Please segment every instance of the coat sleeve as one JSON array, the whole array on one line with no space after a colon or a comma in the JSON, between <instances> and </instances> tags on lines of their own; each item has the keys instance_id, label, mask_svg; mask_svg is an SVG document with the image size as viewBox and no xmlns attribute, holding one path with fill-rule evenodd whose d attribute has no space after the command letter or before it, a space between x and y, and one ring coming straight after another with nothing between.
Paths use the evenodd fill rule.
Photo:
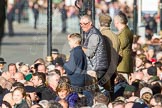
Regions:
<instances>
[{"instance_id":1,"label":"coat sleeve","mask_svg":"<svg viewBox=\"0 0 162 108\"><path fill-rule=\"evenodd\" d=\"M56 96L55 92L51 92L47 89L46 89L42 92L42 96L41 100L55 100L57 96Z\"/></svg>"},{"instance_id":2,"label":"coat sleeve","mask_svg":"<svg viewBox=\"0 0 162 108\"><path fill-rule=\"evenodd\" d=\"M119 36L120 45L120 49L125 49L130 43L130 36L133 35L129 30L127 27L125 31L124 29L124 32L120 35L122 36Z\"/></svg>"},{"instance_id":3,"label":"coat sleeve","mask_svg":"<svg viewBox=\"0 0 162 108\"><path fill-rule=\"evenodd\" d=\"M64 63L64 66L63 66L65 70L68 75L72 75L75 71L76 70L76 66L74 57L74 53L72 52L71 54L68 62Z\"/></svg>"},{"instance_id":4,"label":"coat sleeve","mask_svg":"<svg viewBox=\"0 0 162 108\"><path fill-rule=\"evenodd\" d=\"M129 38L128 40L127 36L121 36L123 37L119 38L120 44L121 49L124 49L129 43ZM126 35L126 34L125 33L125 35Z\"/></svg>"}]
</instances>

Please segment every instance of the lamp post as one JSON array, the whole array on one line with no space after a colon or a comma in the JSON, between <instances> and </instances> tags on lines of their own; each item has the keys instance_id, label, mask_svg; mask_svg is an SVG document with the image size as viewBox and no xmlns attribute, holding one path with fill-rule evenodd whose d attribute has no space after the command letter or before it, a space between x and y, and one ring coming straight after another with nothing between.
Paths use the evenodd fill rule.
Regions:
<instances>
[{"instance_id":1,"label":"lamp post","mask_svg":"<svg viewBox=\"0 0 162 108\"><path fill-rule=\"evenodd\" d=\"M138 17L137 12L137 0L134 0L133 9L134 7L133 14L134 17L133 20L134 18L133 23L133 30L135 36L137 33L137 15Z\"/></svg>"},{"instance_id":2,"label":"lamp post","mask_svg":"<svg viewBox=\"0 0 162 108\"><path fill-rule=\"evenodd\" d=\"M160 0L160 33L162 36L162 0Z\"/></svg>"},{"instance_id":3,"label":"lamp post","mask_svg":"<svg viewBox=\"0 0 162 108\"><path fill-rule=\"evenodd\" d=\"M76 0L75 2L75 6L78 8L79 12L79 16L81 16L86 15L87 11L86 4L87 4L87 0Z\"/></svg>"},{"instance_id":4,"label":"lamp post","mask_svg":"<svg viewBox=\"0 0 162 108\"><path fill-rule=\"evenodd\" d=\"M95 0L91 0L92 5L91 3L91 8L92 12L91 10L91 16L93 24L94 26L95 24Z\"/></svg>"},{"instance_id":5,"label":"lamp post","mask_svg":"<svg viewBox=\"0 0 162 108\"><path fill-rule=\"evenodd\" d=\"M95 25L95 0L76 0L75 2L75 6L78 8L79 12L79 16L88 15L92 16L91 17L93 25ZM82 32L80 29L80 34ZM90 10L90 14L89 13Z\"/></svg>"},{"instance_id":6,"label":"lamp post","mask_svg":"<svg viewBox=\"0 0 162 108\"><path fill-rule=\"evenodd\" d=\"M48 4L46 5L48 5L47 10L47 56L46 60L47 62L51 62L52 60L51 52L52 48L52 0L48 0Z\"/></svg>"}]
</instances>

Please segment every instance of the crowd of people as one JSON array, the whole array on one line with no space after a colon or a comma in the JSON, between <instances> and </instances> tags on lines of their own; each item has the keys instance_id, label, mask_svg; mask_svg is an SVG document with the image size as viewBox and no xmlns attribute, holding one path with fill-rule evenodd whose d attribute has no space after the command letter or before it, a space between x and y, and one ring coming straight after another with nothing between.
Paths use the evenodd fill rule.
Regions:
<instances>
[{"instance_id":1,"label":"crowd of people","mask_svg":"<svg viewBox=\"0 0 162 108\"><path fill-rule=\"evenodd\" d=\"M98 30L93 24L90 16L85 15L80 18L80 25L83 31L83 34L75 33L70 34L66 37L71 49L70 56L68 59L59 53L58 49L53 49L52 52L53 61L48 65L44 59L40 58L34 61L33 65L29 65L21 62L13 63L9 63L8 67L8 71L4 72L3 69L6 63L4 58L0 58L0 66L1 74L0 78L1 96L0 100L2 108L8 107L11 108L61 108L80 108L82 107L103 108L162 108L162 70L162 47L161 45L162 39L158 37L154 37L150 40L146 38L143 41L143 38L139 36L133 36L133 34L127 25L128 21L126 15L121 11L114 16L114 25L119 31L117 35L111 31L110 26L112 19L108 14L103 13L99 15L100 28Z\"/></svg>"},{"instance_id":2,"label":"crowd of people","mask_svg":"<svg viewBox=\"0 0 162 108\"><path fill-rule=\"evenodd\" d=\"M114 17L109 15L103 5L103 9L99 16L99 22L100 24L99 29L94 26L90 16L86 15L80 17L80 26L82 30L82 34L74 33L68 35L67 40L71 49L69 59L59 53L58 49L52 49L52 56L53 59L51 63L47 63L43 58L39 58L30 65L22 62L12 63L8 63L7 71L4 71L4 67L7 63L3 57L0 58L0 74L1 72L0 81L0 104L2 108L74 108L162 108L162 37L150 34L145 37L136 35L134 36L128 25L128 18L132 12L128 9L124 10L117 9ZM153 27L147 19L146 28L155 32ZM111 29L112 19L115 27L118 31L118 33L114 33ZM126 10L129 12L126 14Z\"/></svg>"}]
</instances>

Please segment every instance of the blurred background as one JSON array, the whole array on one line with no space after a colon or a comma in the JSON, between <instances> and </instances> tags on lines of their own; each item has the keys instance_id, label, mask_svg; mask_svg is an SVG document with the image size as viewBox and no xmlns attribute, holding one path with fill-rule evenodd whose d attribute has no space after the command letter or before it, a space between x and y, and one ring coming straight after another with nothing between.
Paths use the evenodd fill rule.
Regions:
<instances>
[{"instance_id":1,"label":"blurred background","mask_svg":"<svg viewBox=\"0 0 162 108\"><path fill-rule=\"evenodd\" d=\"M4 34L5 35L1 34L1 47L0 56L4 58L7 63L24 62L29 64L33 64L33 61L39 58L46 58L47 54L47 42L48 44L47 34L48 8L49 7L48 0L7 0L4 5L0 6L0 8L5 8L5 13L6 17L2 20L0 20L1 23L4 23ZM160 44L160 21L161 23L160 16L160 0L96 0L94 5L95 9L95 25L98 29L98 15L101 13L108 13L113 18L117 12L122 11L127 15L129 21L128 25L134 33L135 36L141 37L141 43L146 43L145 39L150 40L154 38L159 39ZM91 10L92 5L91 0L57 0L52 0L52 42L52 48L58 48L59 52L68 56L70 49L66 38L68 34L76 32L79 33L80 31L79 21L80 11L76 6L76 1L77 1L77 5L80 9L84 6L82 2L86 2L85 8ZM115 32L117 32L112 22L111 29Z\"/></svg>"}]
</instances>

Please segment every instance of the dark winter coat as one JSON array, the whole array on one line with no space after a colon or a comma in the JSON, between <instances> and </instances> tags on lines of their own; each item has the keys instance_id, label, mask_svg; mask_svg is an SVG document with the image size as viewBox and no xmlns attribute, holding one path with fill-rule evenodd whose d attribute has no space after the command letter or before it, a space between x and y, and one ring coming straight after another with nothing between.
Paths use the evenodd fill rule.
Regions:
<instances>
[{"instance_id":1,"label":"dark winter coat","mask_svg":"<svg viewBox=\"0 0 162 108\"><path fill-rule=\"evenodd\" d=\"M77 86L81 87L85 86L85 77L87 69L87 61L86 56L83 51L81 46L76 46L78 47L73 48L70 53L70 56L69 61L64 64L64 66L63 66L67 74L70 79L72 87L73 86Z\"/></svg>"},{"instance_id":2,"label":"dark winter coat","mask_svg":"<svg viewBox=\"0 0 162 108\"><path fill-rule=\"evenodd\" d=\"M66 95L65 101L66 100L69 106L69 108L76 108L77 104L77 102L79 98L78 94L76 92L72 92L74 93L70 93L67 97ZM59 101L61 99L58 97L57 96L56 101Z\"/></svg>"}]
</instances>

